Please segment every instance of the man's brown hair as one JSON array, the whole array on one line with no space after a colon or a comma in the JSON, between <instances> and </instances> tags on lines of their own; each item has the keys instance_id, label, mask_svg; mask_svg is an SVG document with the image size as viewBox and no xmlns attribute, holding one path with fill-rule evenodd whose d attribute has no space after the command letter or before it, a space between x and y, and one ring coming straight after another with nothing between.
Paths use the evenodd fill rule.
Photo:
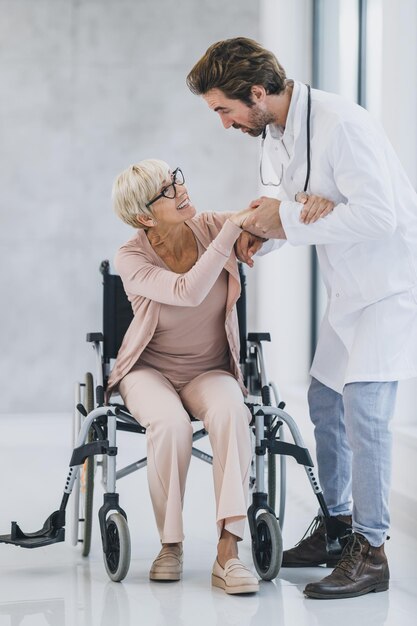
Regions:
<instances>
[{"instance_id":1,"label":"man's brown hair","mask_svg":"<svg viewBox=\"0 0 417 626\"><path fill-rule=\"evenodd\" d=\"M211 45L201 59L197 62L188 75L186 81L189 88L195 95L203 95L215 88L219 89L229 98L243 101L249 106L253 104L251 96L251 88L255 85L262 85L269 94L280 94L285 88L286 75L285 71L273 54L261 46L254 40L242 37L224 40Z\"/></svg>"}]
</instances>

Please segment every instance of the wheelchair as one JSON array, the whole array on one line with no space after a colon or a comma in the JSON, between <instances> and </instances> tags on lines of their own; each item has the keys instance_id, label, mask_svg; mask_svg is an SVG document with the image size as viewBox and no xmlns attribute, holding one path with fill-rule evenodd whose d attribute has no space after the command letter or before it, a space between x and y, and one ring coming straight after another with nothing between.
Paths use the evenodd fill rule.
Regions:
<instances>
[{"instance_id":1,"label":"wheelchair","mask_svg":"<svg viewBox=\"0 0 417 626\"><path fill-rule=\"evenodd\" d=\"M106 401L105 394L112 361L116 357L126 331L133 317L132 309L119 276L111 273L109 262L105 259L99 268L103 279L103 332L87 333L87 340L94 349L96 361L95 379L89 371L83 382L76 385L73 425L74 447L60 507L49 516L40 530L32 533L24 533L16 522L12 522L10 534L0 536L0 542L27 548L37 548L65 540L66 510L70 494L73 493L71 541L73 545L82 544L82 556L88 556L91 543L93 512L93 498L96 468L101 467L104 492L103 503L98 513L105 568L110 579L118 583L125 578L129 570L131 554L129 531L126 512L121 508L116 487L117 480L147 465L146 457L117 470L117 430L142 434L147 430L139 425L121 401ZM240 340L240 364L245 385L250 393L245 400L252 416L250 427L253 437L253 456L250 483L252 500L247 513L251 539L253 563L261 579L269 581L276 577L281 565L283 548L281 531L284 523L286 486L286 457L291 456L304 467L309 481L324 516L330 517L314 468L312 460L294 420L285 410L285 403L280 399L277 386L267 379L262 343L271 341L269 333L247 333L246 304L246 278L243 267L240 263L241 294L237 304ZM213 463L211 455L193 446L192 455L208 463ZM193 443L207 435L205 428L193 432ZM286 442L284 429L288 429L294 443ZM275 511L275 502L278 498L278 516ZM278 473L275 462L279 455Z\"/></svg>"}]
</instances>

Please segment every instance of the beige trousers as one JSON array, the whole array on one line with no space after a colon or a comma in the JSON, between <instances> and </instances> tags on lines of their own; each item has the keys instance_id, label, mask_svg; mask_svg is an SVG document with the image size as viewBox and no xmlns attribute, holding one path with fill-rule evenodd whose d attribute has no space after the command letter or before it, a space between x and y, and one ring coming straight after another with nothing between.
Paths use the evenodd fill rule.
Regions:
<instances>
[{"instance_id":1,"label":"beige trousers","mask_svg":"<svg viewBox=\"0 0 417 626\"><path fill-rule=\"evenodd\" d=\"M191 460L192 438L192 426L187 411L196 418L202 421L208 433L213 453L213 470L216 505L216 516L219 536L223 527L238 537L243 537L247 506L251 457L250 431L248 425L251 419L250 412L244 404L242 392L235 378L227 372L215 370L199 375L177 392L168 379L155 369L137 365L120 383L120 393L130 412L147 431L148 483L161 543L174 543L184 541L182 512L187 472Z\"/></svg>"}]
</instances>

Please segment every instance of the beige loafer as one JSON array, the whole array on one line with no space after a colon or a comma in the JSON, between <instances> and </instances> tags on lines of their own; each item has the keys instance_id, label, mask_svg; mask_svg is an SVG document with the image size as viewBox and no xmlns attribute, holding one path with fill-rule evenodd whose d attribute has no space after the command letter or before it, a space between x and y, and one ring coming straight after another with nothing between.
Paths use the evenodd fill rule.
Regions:
<instances>
[{"instance_id":1,"label":"beige loafer","mask_svg":"<svg viewBox=\"0 0 417 626\"><path fill-rule=\"evenodd\" d=\"M234 558L227 561L224 568L221 567L217 560L214 563L212 573L212 585L222 589L229 594L238 594L253 593L259 591L259 584L258 580L248 568L238 558Z\"/></svg>"},{"instance_id":2,"label":"beige loafer","mask_svg":"<svg viewBox=\"0 0 417 626\"><path fill-rule=\"evenodd\" d=\"M150 580L159 581L177 581L181 579L183 564L183 555L182 544L170 546L168 545L163 546L155 560L153 562L149 574Z\"/></svg>"}]
</instances>

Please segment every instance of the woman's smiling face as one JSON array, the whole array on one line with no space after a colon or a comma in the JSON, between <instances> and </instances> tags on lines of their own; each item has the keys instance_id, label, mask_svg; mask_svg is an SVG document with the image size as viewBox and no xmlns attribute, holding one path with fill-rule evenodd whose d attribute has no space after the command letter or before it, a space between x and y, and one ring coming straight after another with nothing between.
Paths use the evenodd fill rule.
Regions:
<instances>
[{"instance_id":1,"label":"woman's smiling face","mask_svg":"<svg viewBox=\"0 0 417 626\"><path fill-rule=\"evenodd\" d=\"M160 194L154 199L150 201L150 208L158 224L177 224L194 217L196 211L188 196L188 191L183 181L182 173L178 168L172 173L170 172L169 176L164 182L161 188ZM166 197L163 193L170 196L175 192L175 197Z\"/></svg>"}]
</instances>

